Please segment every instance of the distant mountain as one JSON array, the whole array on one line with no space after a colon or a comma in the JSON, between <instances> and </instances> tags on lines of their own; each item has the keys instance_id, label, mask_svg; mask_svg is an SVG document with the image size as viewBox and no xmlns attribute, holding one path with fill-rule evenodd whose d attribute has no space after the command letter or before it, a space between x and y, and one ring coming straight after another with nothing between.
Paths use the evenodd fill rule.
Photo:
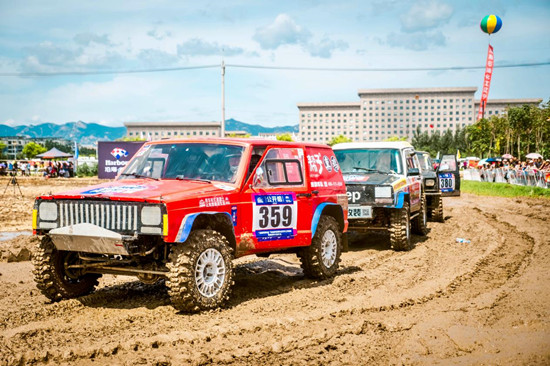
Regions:
<instances>
[{"instance_id":1,"label":"distant mountain","mask_svg":"<svg viewBox=\"0 0 550 366\"><path fill-rule=\"evenodd\" d=\"M11 127L6 125L0 125L0 136L27 136L33 138L39 138L50 137L61 138L72 141L78 141L80 144L89 145L95 144L98 140L114 140L123 137L126 133L126 127L111 127L93 123L79 122L68 122L64 124L44 123L36 125L24 125Z\"/></svg>"},{"instance_id":2,"label":"distant mountain","mask_svg":"<svg viewBox=\"0 0 550 366\"><path fill-rule=\"evenodd\" d=\"M236 119L227 119L225 127L226 131L245 131L253 135L257 135L260 133L295 133L299 132L298 125L291 125L272 127L267 127L256 124L250 124L235 120Z\"/></svg>"},{"instance_id":3,"label":"distant mountain","mask_svg":"<svg viewBox=\"0 0 550 366\"><path fill-rule=\"evenodd\" d=\"M76 141L81 144L88 145L94 144L99 140L115 140L126 136L126 127L111 127L93 123L79 122L68 122L64 124L44 123L36 125L31 125L11 126L0 124L0 136L27 136L33 138L43 138L48 137L63 138L72 141ZM259 125L246 123L229 118L226 122L226 131L245 131L253 135L257 135L260 133L289 133L298 132L298 125L294 125L274 127L266 127Z\"/></svg>"}]
</instances>

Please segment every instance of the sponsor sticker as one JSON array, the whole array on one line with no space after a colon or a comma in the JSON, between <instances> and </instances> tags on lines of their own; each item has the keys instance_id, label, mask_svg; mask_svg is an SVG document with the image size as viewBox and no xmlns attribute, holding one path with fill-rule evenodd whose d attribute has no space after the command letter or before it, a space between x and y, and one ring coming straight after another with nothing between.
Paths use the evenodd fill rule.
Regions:
<instances>
[{"instance_id":1,"label":"sponsor sticker","mask_svg":"<svg viewBox=\"0 0 550 366\"><path fill-rule=\"evenodd\" d=\"M369 176L363 175L344 175L344 181L347 182L364 182L368 180L369 178Z\"/></svg>"},{"instance_id":2,"label":"sponsor sticker","mask_svg":"<svg viewBox=\"0 0 550 366\"><path fill-rule=\"evenodd\" d=\"M152 145L146 145L142 147L136 154L136 156L141 156L146 152L149 150Z\"/></svg>"},{"instance_id":3,"label":"sponsor sticker","mask_svg":"<svg viewBox=\"0 0 550 366\"><path fill-rule=\"evenodd\" d=\"M332 172L332 170L333 168L329 158L325 155L323 157L323 161L324 165L328 172Z\"/></svg>"},{"instance_id":4,"label":"sponsor sticker","mask_svg":"<svg viewBox=\"0 0 550 366\"><path fill-rule=\"evenodd\" d=\"M297 209L296 194L292 192L283 192L285 193L265 194L253 194L253 228L254 234L258 241L290 239L294 238L297 232Z\"/></svg>"},{"instance_id":5,"label":"sponsor sticker","mask_svg":"<svg viewBox=\"0 0 550 366\"><path fill-rule=\"evenodd\" d=\"M335 172L338 172L340 169L338 162L335 156L332 156L331 159L331 163L333 168Z\"/></svg>"},{"instance_id":6,"label":"sponsor sticker","mask_svg":"<svg viewBox=\"0 0 550 366\"><path fill-rule=\"evenodd\" d=\"M86 191L80 193L83 194L88 194L92 195L99 194L114 194L121 193L125 194L128 193L132 193L148 189L152 189L155 187L151 187L140 185L130 185L126 186L121 186L105 187L93 189Z\"/></svg>"},{"instance_id":7,"label":"sponsor sticker","mask_svg":"<svg viewBox=\"0 0 550 366\"><path fill-rule=\"evenodd\" d=\"M202 199L200 199L199 203L199 207L215 207L225 205L229 205L230 203L229 198L227 197L220 196L216 197L210 197Z\"/></svg>"}]
</instances>

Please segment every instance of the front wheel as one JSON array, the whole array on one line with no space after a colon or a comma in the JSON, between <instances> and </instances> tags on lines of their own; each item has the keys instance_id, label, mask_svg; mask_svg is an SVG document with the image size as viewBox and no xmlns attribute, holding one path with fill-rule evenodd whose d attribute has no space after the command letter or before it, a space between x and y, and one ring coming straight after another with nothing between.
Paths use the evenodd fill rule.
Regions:
<instances>
[{"instance_id":1,"label":"front wheel","mask_svg":"<svg viewBox=\"0 0 550 366\"><path fill-rule=\"evenodd\" d=\"M434 204L435 208L432 211L432 220L438 222L444 222L443 205L443 200L441 196L438 196L434 198L436 201Z\"/></svg>"},{"instance_id":2,"label":"front wheel","mask_svg":"<svg viewBox=\"0 0 550 366\"><path fill-rule=\"evenodd\" d=\"M339 229L339 225L333 217L327 216L321 216L314 236L310 246L302 249L298 254L301 261L301 265L305 275L310 278L323 279L329 278L335 275L339 265L342 248L342 234Z\"/></svg>"},{"instance_id":3,"label":"front wheel","mask_svg":"<svg viewBox=\"0 0 550 366\"><path fill-rule=\"evenodd\" d=\"M412 229L413 233L424 236L428 234L427 221L427 209L426 198L424 194L421 197L421 205L420 210L418 214L412 222Z\"/></svg>"},{"instance_id":4,"label":"front wheel","mask_svg":"<svg viewBox=\"0 0 550 366\"><path fill-rule=\"evenodd\" d=\"M218 232L211 230L196 230L191 233L185 242L175 245L171 251L167 265L169 272L166 283L173 307L181 311L192 312L213 309L221 306L228 300L233 282L233 271L231 250L227 239Z\"/></svg>"},{"instance_id":5,"label":"front wheel","mask_svg":"<svg viewBox=\"0 0 550 366\"><path fill-rule=\"evenodd\" d=\"M401 209L395 209L391 210L390 229L390 243L392 248L397 251L408 251L412 249L412 246L410 232L410 218L409 205L406 201Z\"/></svg>"},{"instance_id":6,"label":"front wheel","mask_svg":"<svg viewBox=\"0 0 550 366\"><path fill-rule=\"evenodd\" d=\"M55 301L82 296L92 292L98 283L98 279L101 275L97 274L83 273L81 268L73 268L82 263L77 252L63 251L57 250L50 237L44 236L37 246L32 261L34 268L33 272L35 281L39 290L50 300Z\"/></svg>"}]
</instances>

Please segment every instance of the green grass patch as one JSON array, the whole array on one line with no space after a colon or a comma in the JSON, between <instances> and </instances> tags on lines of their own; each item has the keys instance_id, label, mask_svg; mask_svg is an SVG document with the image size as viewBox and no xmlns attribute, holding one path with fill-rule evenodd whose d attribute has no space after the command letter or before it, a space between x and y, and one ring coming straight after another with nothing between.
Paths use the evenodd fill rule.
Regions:
<instances>
[{"instance_id":1,"label":"green grass patch","mask_svg":"<svg viewBox=\"0 0 550 366\"><path fill-rule=\"evenodd\" d=\"M546 189L538 187L521 186L505 183L482 182L461 180L461 192L470 193L478 195L489 196L512 197L537 197L550 198L550 189Z\"/></svg>"}]
</instances>

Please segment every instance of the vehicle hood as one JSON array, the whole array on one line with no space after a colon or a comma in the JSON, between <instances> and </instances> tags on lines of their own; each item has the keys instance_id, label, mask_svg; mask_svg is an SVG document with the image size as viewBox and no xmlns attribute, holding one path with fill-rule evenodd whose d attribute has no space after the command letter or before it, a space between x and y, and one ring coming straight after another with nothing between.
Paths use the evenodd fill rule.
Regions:
<instances>
[{"instance_id":1,"label":"vehicle hood","mask_svg":"<svg viewBox=\"0 0 550 366\"><path fill-rule=\"evenodd\" d=\"M208 183L208 182L176 180L161 180L157 181L148 179L124 179L87 187L65 192L53 194L48 198L59 199L102 199L122 201L128 201L167 202L189 198L194 198L204 195L212 196L217 194L228 193L237 189L234 185L226 184L219 182Z\"/></svg>"},{"instance_id":2,"label":"vehicle hood","mask_svg":"<svg viewBox=\"0 0 550 366\"><path fill-rule=\"evenodd\" d=\"M342 175L347 186L348 185L393 185L397 182L404 179L403 176L391 174L369 173L346 173Z\"/></svg>"}]
</instances>

